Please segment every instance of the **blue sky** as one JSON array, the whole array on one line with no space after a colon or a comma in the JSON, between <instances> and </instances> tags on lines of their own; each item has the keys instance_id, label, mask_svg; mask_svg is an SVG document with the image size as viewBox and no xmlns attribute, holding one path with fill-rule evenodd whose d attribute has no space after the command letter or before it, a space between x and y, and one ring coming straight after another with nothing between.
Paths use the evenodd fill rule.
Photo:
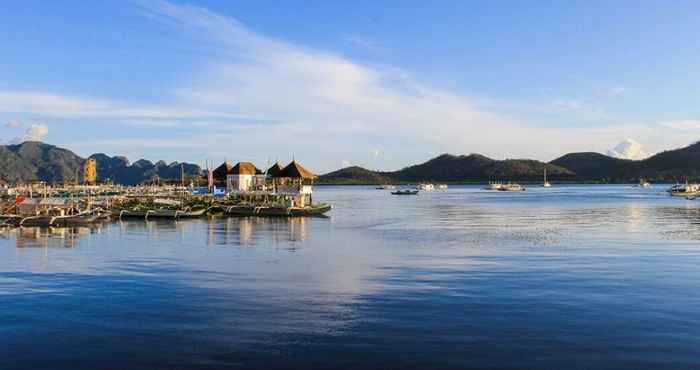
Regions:
<instances>
[{"instance_id":1,"label":"blue sky","mask_svg":"<svg viewBox=\"0 0 700 370\"><path fill-rule=\"evenodd\" d=\"M537 2L403 1L172 1L145 0L89 2L68 0L51 2L29 0L4 4L0 25L0 140L8 143L34 137L87 155L98 151L130 157L198 162L227 159L258 161L299 159L321 172L352 164L392 170L446 152L461 154L476 152L498 158L531 157L548 161L568 151L606 151L629 137L640 142L648 153L681 146L700 139L700 21L700 3L648 1L541 1Z\"/></svg>"}]
</instances>

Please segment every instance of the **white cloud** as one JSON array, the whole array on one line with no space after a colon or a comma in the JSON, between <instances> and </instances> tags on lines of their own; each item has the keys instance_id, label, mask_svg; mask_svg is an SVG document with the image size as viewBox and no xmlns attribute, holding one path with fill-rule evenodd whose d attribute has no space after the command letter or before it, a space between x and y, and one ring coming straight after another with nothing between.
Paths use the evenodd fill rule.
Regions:
<instances>
[{"instance_id":1,"label":"white cloud","mask_svg":"<svg viewBox=\"0 0 700 370\"><path fill-rule=\"evenodd\" d=\"M123 120L139 120L143 121L172 120L219 118L254 119L250 117L241 117L228 112L215 112L203 110L177 108L172 106L150 106L130 105L103 99L88 98L77 96L61 95L44 92L28 91L16 91L6 90L0 92L0 112L7 113L28 113L50 117L71 118L93 118Z\"/></svg>"},{"instance_id":2,"label":"white cloud","mask_svg":"<svg viewBox=\"0 0 700 370\"><path fill-rule=\"evenodd\" d=\"M615 147L607 151L606 154L613 157L622 159L641 160L647 158L650 154L647 153L641 144L631 139L626 139Z\"/></svg>"},{"instance_id":3,"label":"white cloud","mask_svg":"<svg viewBox=\"0 0 700 370\"><path fill-rule=\"evenodd\" d=\"M659 125L668 128L677 130L690 131L700 131L700 120L680 120L678 121L663 121L659 123Z\"/></svg>"},{"instance_id":4,"label":"white cloud","mask_svg":"<svg viewBox=\"0 0 700 370\"><path fill-rule=\"evenodd\" d=\"M47 125L43 124L31 124L26 130L23 136L17 137L10 141L11 144L18 144L27 141L38 141L42 142L48 134L49 130Z\"/></svg>"}]
</instances>

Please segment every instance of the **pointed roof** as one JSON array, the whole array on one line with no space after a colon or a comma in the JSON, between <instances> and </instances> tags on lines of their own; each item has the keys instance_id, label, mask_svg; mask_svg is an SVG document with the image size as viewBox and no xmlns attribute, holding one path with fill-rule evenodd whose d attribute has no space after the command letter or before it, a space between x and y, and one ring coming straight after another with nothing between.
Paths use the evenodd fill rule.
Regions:
<instances>
[{"instance_id":1,"label":"pointed roof","mask_svg":"<svg viewBox=\"0 0 700 370\"><path fill-rule=\"evenodd\" d=\"M213 170L213 177L218 180L226 180L226 177L233 167L231 163L232 162L226 161L220 165L220 166Z\"/></svg>"},{"instance_id":2,"label":"pointed roof","mask_svg":"<svg viewBox=\"0 0 700 370\"><path fill-rule=\"evenodd\" d=\"M254 175L263 173L252 163L250 162L239 162L234 166L232 167L228 174L235 175Z\"/></svg>"},{"instance_id":3,"label":"pointed roof","mask_svg":"<svg viewBox=\"0 0 700 370\"><path fill-rule=\"evenodd\" d=\"M318 177L310 171L305 168L300 164L294 160L281 171L276 177L299 178L314 179L312 178Z\"/></svg>"},{"instance_id":4,"label":"pointed roof","mask_svg":"<svg viewBox=\"0 0 700 370\"><path fill-rule=\"evenodd\" d=\"M267 175L273 177L277 177L281 172L283 169L282 165L278 162L277 162L267 170Z\"/></svg>"}]
</instances>

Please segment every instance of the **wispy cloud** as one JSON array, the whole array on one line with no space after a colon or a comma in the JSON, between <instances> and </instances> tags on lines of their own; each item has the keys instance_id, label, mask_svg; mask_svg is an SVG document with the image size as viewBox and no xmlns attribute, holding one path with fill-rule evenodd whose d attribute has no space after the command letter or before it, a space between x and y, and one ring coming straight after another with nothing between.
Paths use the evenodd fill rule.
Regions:
<instances>
[{"instance_id":1,"label":"wispy cloud","mask_svg":"<svg viewBox=\"0 0 700 370\"><path fill-rule=\"evenodd\" d=\"M605 150L626 137L635 137L646 142L660 144L658 126L651 128L643 124L614 124L596 128L568 127L566 122L554 128L516 114L506 114L498 101L491 105L478 104L473 98L427 84L406 71L388 66L367 65L331 51L315 49L273 38L254 32L235 19L203 8L157 0L133 0L143 15L187 36L197 46L204 45L211 50L189 75L189 79L167 94L173 100L159 105L125 103L102 98L57 95L45 92L0 91L0 112L26 113L43 117L94 118L100 122L112 120L168 128L167 136L157 141L130 137L80 143L85 151L111 147L122 150L133 148L169 148L182 155L202 155L206 153L230 153L229 157L239 155L264 161L268 157L288 158L294 155L307 161L319 171L332 169L344 159L362 165L374 161L376 147L392 156L392 167L411 163L441 152L467 153L479 152L496 157L510 156L551 158L564 152L578 150ZM592 120L600 120L603 114L590 108L584 101L563 98L551 100L545 110L590 116ZM176 130L184 125L206 129L206 134L190 136ZM666 144L684 139L680 136L664 139Z\"/></svg>"},{"instance_id":2,"label":"wispy cloud","mask_svg":"<svg viewBox=\"0 0 700 370\"><path fill-rule=\"evenodd\" d=\"M676 130L689 131L700 131L700 120L679 120L677 121L663 121L658 124L661 126L667 128Z\"/></svg>"}]
</instances>

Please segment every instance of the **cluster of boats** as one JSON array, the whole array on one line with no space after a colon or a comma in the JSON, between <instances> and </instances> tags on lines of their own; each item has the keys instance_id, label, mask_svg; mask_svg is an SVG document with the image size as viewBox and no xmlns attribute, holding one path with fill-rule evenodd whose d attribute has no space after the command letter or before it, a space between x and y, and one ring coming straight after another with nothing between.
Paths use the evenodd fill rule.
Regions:
<instances>
[{"instance_id":1,"label":"cluster of boats","mask_svg":"<svg viewBox=\"0 0 700 370\"><path fill-rule=\"evenodd\" d=\"M21 197L6 200L0 203L0 227L69 227L89 225L123 218L154 219L171 219L196 218L207 216L258 217L299 217L322 216L333 208L327 203L311 204L302 207L276 202L242 202L231 198L191 197L185 198L122 197L113 199L109 202L92 202L87 199L63 198L35 198L25 199Z\"/></svg>"},{"instance_id":2,"label":"cluster of boats","mask_svg":"<svg viewBox=\"0 0 700 370\"><path fill-rule=\"evenodd\" d=\"M436 190L444 190L448 189L448 184L441 184L435 185L431 183L419 183L414 187L410 187L401 189L397 189L395 185L386 184L378 186L376 189L381 190L391 190L391 194L396 195L417 195L421 191L428 192Z\"/></svg>"}]
</instances>

